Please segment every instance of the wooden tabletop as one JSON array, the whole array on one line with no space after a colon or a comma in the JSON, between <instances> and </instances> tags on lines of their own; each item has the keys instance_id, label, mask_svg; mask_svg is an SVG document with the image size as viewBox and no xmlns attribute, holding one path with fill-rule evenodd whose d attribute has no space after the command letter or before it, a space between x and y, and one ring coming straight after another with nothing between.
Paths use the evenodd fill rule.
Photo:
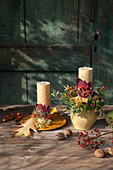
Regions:
<instances>
[{"instance_id":1,"label":"wooden tabletop","mask_svg":"<svg viewBox=\"0 0 113 170\"><path fill-rule=\"evenodd\" d=\"M73 125L72 125L70 120L69 113L64 110L65 106L61 105L62 106L57 106L59 113L65 117L67 121L66 125L58 129L49 131L42 131L38 133L32 133L32 135L29 139L24 136L19 137L21 138L12 138L13 133L11 132L14 128L15 130L20 123L20 121L16 123L15 119L6 122L2 122L2 120L6 114L13 113L16 115L17 112L20 112L22 117L23 118L31 113L34 107L33 105L12 105L8 106L2 105L0 108L0 170L14 170L18 169L23 170L33 170L37 169L44 170L73 170L78 169L85 170L92 169L90 170L100 169L113 169L113 157L108 154L103 158L96 158L94 155L94 150L92 149L88 150L84 149L77 145L77 138L78 138L77 134L78 130L74 129ZM107 125L104 116L100 118L102 119L97 120L93 127L95 126L100 130L101 134L110 130L104 127ZM70 137L66 137L65 140L60 140L60 141L56 139L56 134L59 132L64 132L64 129L70 129L73 131L73 135ZM102 147L106 153L107 148L112 145L109 140L109 136L111 136L111 134L101 137L105 143ZM113 110L113 106L103 106L103 108L106 114L109 110ZM90 129L89 132L90 134Z\"/></svg>"}]
</instances>

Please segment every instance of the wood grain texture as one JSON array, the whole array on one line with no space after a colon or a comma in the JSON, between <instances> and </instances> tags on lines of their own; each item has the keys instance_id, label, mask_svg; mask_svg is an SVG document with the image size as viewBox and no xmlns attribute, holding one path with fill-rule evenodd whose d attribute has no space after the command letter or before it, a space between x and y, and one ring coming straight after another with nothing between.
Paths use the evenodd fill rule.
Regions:
<instances>
[{"instance_id":1,"label":"wood grain texture","mask_svg":"<svg viewBox=\"0 0 113 170\"><path fill-rule=\"evenodd\" d=\"M36 1L28 0L30 1L26 1L26 19L27 27L26 25L27 33L26 31L27 39L27 43L34 44L76 44L77 42L77 38L78 20L78 1L76 0L56 0L58 1L50 0L44 0L42 1L38 0L34 0Z\"/></svg>"},{"instance_id":2,"label":"wood grain texture","mask_svg":"<svg viewBox=\"0 0 113 170\"><path fill-rule=\"evenodd\" d=\"M24 103L22 104L27 104L27 96L26 87L27 89L26 84L26 75L25 73L17 72L19 73L15 72L0 72L0 103L2 104L6 103L7 104L19 104Z\"/></svg>"},{"instance_id":3,"label":"wood grain texture","mask_svg":"<svg viewBox=\"0 0 113 170\"><path fill-rule=\"evenodd\" d=\"M102 170L104 169L108 170L113 168L112 167L113 157L106 154L105 158L96 158L94 155L94 150L88 150L80 148L77 144L77 131L71 124L68 112L63 112L63 109L66 107L62 105L63 106L57 106L57 108L61 114L66 117L67 121L67 124L63 127L59 129L51 131L43 131L39 133L32 133L32 136L30 138L26 138L23 136L19 138L11 138L12 133L11 130L15 129L19 123L20 122L15 122L14 120L4 123L0 123L0 166L1 170L9 169L13 170L18 169L26 170L28 169L32 170L37 169L44 170L46 169L51 170L55 169L56 170L60 170L64 169L69 170L73 169L72 170L76 169L80 170L84 169L91 170L98 169ZM34 106L35 105L21 106L22 105L15 106L11 105L9 106L3 106L5 107L0 106L0 117L2 118L7 114L13 112L15 113L20 112L22 116L23 117L29 114L33 110ZM59 132L64 132L64 129L66 129L69 128L73 131L73 136L69 137L68 136L65 140L61 141L56 140L56 134ZM110 131L105 128L106 123L104 117L100 119L93 125L95 126L103 133L107 131ZM107 147L110 145L108 140L109 136L110 135L106 136L104 136L100 139L106 142L102 148L106 151ZM113 109L113 106L103 106L106 114L108 110ZM90 133L90 129L88 132Z\"/></svg>"},{"instance_id":4,"label":"wood grain texture","mask_svg":"<svg viewBox=\"0 0 113 170\"><path fill-rule=\"evenodd\" d=\"M24 10L23 5L23 1L17 0L16 1L12 0L1 0L0 3L0 43L4 44L5 43L9 43L7 44L13 43L13 44L17 43L21 44L25 42L24 39L25 38L24 33L24 14L23 16Z\"/></svg>"},{"instance_id":5,"label":"wood grain texture","mask_svg":"<svg viewBox=\"0 0 113 170\"><path fill-rule=\"evenodd\" d=\"M101 1L93 1L93 5L94 9L93 14L94 21L93 28L94 32L93 41L93 46L94 46L92 59L93 63L94 73L94 84L98 86L104 85L109 87L109 89L106 93L106 97L105 99L107 104L113 103L113 88L112 90L113 84L113 47L112 49L113 43L113 1L109 1L109 3L106 2L106 0ZM96 32L97 34L94 33ZM96 13L95 11L96 9Z\"/></svg>"},{"instance_id":6,"label":"wood grain texture","mask_svg":"<svg viewBox=\"0 0 113 170\"><path fill-rule=\"evenodd\" d=\"M10 48L7 45L7 48L0 48L0 70L7 70L13 71L11 70L22 71L66 71L76 71L78 67L84 65L88 66L90 65L91 55L91 50L89 46L81 45L79 46L75 45L71 45L67 44L69 45L59 45L39 46L27 46L27 45L22 48L16 48L15 46Z\"/></svg>"},{"instance_id":7,"label":"wood grain texture","mask_svg":"<svg viewBox=\"0 0 113 170\"><path fill-rule=\"evenodd\" d=\"M78 44L86 44L91 46L92 40L92 29L93 25L92 16L92 4L91 0L85 1L86 0L82 0L78 1L79 3L79 30L78 28L79 32Z\"/></svg>"}]
</instances>

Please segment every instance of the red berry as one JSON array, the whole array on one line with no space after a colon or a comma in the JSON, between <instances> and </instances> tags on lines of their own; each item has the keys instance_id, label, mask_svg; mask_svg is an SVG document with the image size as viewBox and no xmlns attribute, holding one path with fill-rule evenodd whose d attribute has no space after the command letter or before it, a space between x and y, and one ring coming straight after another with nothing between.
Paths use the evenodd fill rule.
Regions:
<instances>
[{"instance_id":1,"label":"red berry","mask_svg":"<svg viewBox=\"0 0 113 170\"><path fill-rule=\"evenodd\" d=\"M113 144L113 141L112 142Z\"/></svg>"},{"instance_id":2,"label":"red berry","mask_svg":"<svg viewBox=\"0 0 113 170\"><path fill-rule=\"evenodd\" d=\"M88 139L89 138L86 138L86 142Z\"/></svg>"},{"instance_id":3,"label":"red berry","mask_svg":"<svg viewBox=\"0 0 113 170\"><path fill-rule=\"evenodd\" d=\"M34 115L33 113L33 118L36 117L36 112Z\"/></svg>"},{"instance_id":4,"label":"red berry","mask_svg":"<svg viewBox=\"0 0 113 170\"><path fill-rule=\"evenodd\" d=\"M94 130L96 130L96 127L94 127Z\"/></svg>"},{"instance_id":5,"label":"red berry","mask_svg":"<svg viewBox=\"0 0 113 170\"><path fill-rule=\"evenodd\" d=\"M98 147L96 146L94 147L95 151Z\"/></svg>"},{"instance_id":6,"label":"red berry","mask_svg":"<svg viewBox=\"0 0 113 170\"><path fill-rule=\"evenodd\" d=\"M86 143L89 144L89 142Z\"/></svg>"},{"instance_id":7,"label":"red berry","mask_svg":"<svg viewBox=\"0 0 113 170\"><path fill-rule=\"evenodd\" d=\"M14 116L14 113L11 113L11 116Z\"/></svg>"},{"instance_id":8,"label":"red berry","mask_svg":"<svg viewBox=\"0 0 113 170\"><path fill-rule=\"evenodd\" d=\"M86 132L86 135L88 135L88 132Z\"/></svg>"},{"instance_id":9,"label":"red berry","mask_svg":"<svg viewBox=\"0 0 113 170\"><path fill-rule=\"evenodd\" d=\"M99 142L99 145L101 145L101 142Z\"/></svg>"},{"instance_id":10,"label":"red berry","mask_svg":"<svg viewBox=\"0 0 113 170\"><path fill-rule=\"evenodd\" d=\"M93 140L93 137L90 137L91 140Z\"/></svg>"},{"instance_id":11,"label":"red berry","mask_svg":"<svg viewBox=\"0 0 113 170\"><path fill-rule=\"evenodd\" d=\"M75 86L75 89L77 89L77 86Z\"/></svg>"},{"instance_id":12,"label":"red berry","mask_svg":"<svg viewBox=\"0 0 113 170\"><path fill-rule=\"evenodd\" d=\"M12 117L9 117L10 120L12 120Z\"/></svg>"},{"instance_id":13,"label":"red berry","mask_svg":"<svg viewBox=\"0 0 113 170\"><path fill-rule=\"evenodd\" d=\"M18 112L17 115L18 117L20 114L20 112Z\"/></svg>"},{"instance_id":14,"label":"red berry","mask_svg":"<svg viewBox=\"0 0 113 170\"><path fill-rule=\"evenodd\" d=\"M102 132L98 132L99 136L101 133Z\"/></svg>"},{"instance_id":15,"label":"red berry","mask_svg":"<svg viewBox=\"0 0 113 170\"><path fill-rule=\"evenodd\" d=\"M93 144L93 141L89 142L92 144Z\"/></svg>"},{"instance_id":16,"label":"red berry","mask_svg":"<svg viewBox=\"0 0 113 170\"><path fill-rule=\"evenodd\" d=\"M77 138L80 139L80 137Z\"/></svg>"},{"instance_id":17,"label":"red berry","mask_svg":"<svg viewBox=\"0 0 113 170\"><path fill-rule=\"evenodd\" d=\"M21 116L17 116L17 119L21 119Z\"/></svg>"},{"instance_id":18,"label":"red berry","mask_svg":"<svg viewBox=\"0 0 113 170\"><path fill-rule=\"evenodd\" d=\"M81 131L80 133L81 137L83 134Z\"/></svg>"},{"instance_id":19,"label":"red berry","mask_svg":"<svg viewBox=\"0 0 113 170\"><path fill-rule=\"evenodd\" d=\"M71 95L67 94L68 97L71 97L69 96Z\"/></svg>"},{"instance_id":20,"label":"red berry","mask_svg":"<svg viewBox=\"0 0 113 170\"><path fill-rule=\"evenodd\" d=\"M96 133L97 132L100 130L96 129Z\"/></svg>"},{"instance_id":21,"label":"red berry","mask_svg":"<svg viewBox=\"0 0 113 170\"><path fill-rule=\"evenodd\" d=\"M6 118L5 118L1 121L5 122L6 120Z\"/></svg>"},{"instance_id":22,"label":"red berry","mask_svg":"<svg viewBox=\"0 0 113 170\"><path fill-rule=\"evenodd\" d=\"M85 129L84 132L85 133L86 133Z\"/></svg>"},{"instance_id":23,"label":"red berry","mask_svg":"<svg viewBox=\"0 0 113 170\"><path fill-rule=\"evenodd\" d=\"M108 139L111 140L111 138Z\"/></svg>"},{"instance_id":24,"label":"red berry","mask_svg":"<svg viewBox=\"0 0 113 170\"><path fill-rule=\"evenodd\" d=\"M93 133L93 131L90 132Z\"/></svg>"},{"instance_id":25,"label":"red berry","mask_svg":"<svg viewBox=\"0 0 113 170\"><path fill-rule=\"evenodd\" d=\"M8 115L10 114L6 115L7 118L11 117Z\"/></svg>"},{"instance_id":26,"label":"red berry","mask_svg":"<svg viewBox=\"0 0 113 170\"><path fill-rule=\"evenodd\" d=\"M80 141L78 141L78 145L80 145Z\"/></svg>"},{"instance_id":27,"label":"red berry","mask_svg":"<svg viewBox=\"0 0 113 170\"><path fill-rule=\"evenodd\" d=\"M60 98L60 96L56 97L59 98Z\"/></svg>"}]
</instances>

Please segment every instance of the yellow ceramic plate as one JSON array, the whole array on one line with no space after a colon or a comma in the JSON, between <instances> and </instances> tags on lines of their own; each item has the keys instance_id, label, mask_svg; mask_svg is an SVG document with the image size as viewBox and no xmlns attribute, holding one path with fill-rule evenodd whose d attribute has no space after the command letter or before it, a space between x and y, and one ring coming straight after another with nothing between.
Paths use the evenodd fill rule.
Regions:
<instances>
[{"instance_id":1,"label":"yellow ceramic plate","mask_svg":"<svg viewBox=\"0 0 113 170\"><path fill-rule=\"evenodd\" d=\"M47 125L43 127L38 128L38 130L42 131L43 130L51 130L59 128L65 125L66 123L66 119L62 116L56 113L52 115L51 119L52 121ZM24 117L21 122L21 124L25 123L30 117L31 119L31 115L27 115L29 116Z\"/></svg>"}]
</instances>

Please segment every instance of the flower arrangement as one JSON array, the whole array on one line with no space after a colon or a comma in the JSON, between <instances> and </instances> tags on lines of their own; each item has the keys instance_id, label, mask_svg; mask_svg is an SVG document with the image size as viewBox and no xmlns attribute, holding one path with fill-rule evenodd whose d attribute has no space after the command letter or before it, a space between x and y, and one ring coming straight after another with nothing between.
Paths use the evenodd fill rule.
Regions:
<instances>
[{"instance_id":1,"label":"flower arrangement","mask_svg":"<svg viewBox=\"0 0 113 170\"><path fill-rule=\"evenodd\" d=\"M49 105L35 104L35 107L32 113L32 117L36 120L37 124L36 123L37 128L40 127L44 126L50 123L51 121L51 115L49 109Z\"/></svg>"},{"instance_id":2,"label":"flower arrangement","mask_svg":"<svg viewBox=\"0 0 113 170\"><path fill-rule=\"evenodd\" d=\"M65 103L63 104L67 105L67 109L74 113L75 114L81 112L87 111L89 110L93 110L93 109L98 111L104 104L104 100L103 99L105 86L92 88L90 81L89 83L87 83L79 78L77 80L77 86L74 87L76 88L69 87L68 85L64 87L64 91L63 93L58 91L56 94L52 94L53 98L53 100L57 100L61 103Z\"/></svg>"}]
</instances>

